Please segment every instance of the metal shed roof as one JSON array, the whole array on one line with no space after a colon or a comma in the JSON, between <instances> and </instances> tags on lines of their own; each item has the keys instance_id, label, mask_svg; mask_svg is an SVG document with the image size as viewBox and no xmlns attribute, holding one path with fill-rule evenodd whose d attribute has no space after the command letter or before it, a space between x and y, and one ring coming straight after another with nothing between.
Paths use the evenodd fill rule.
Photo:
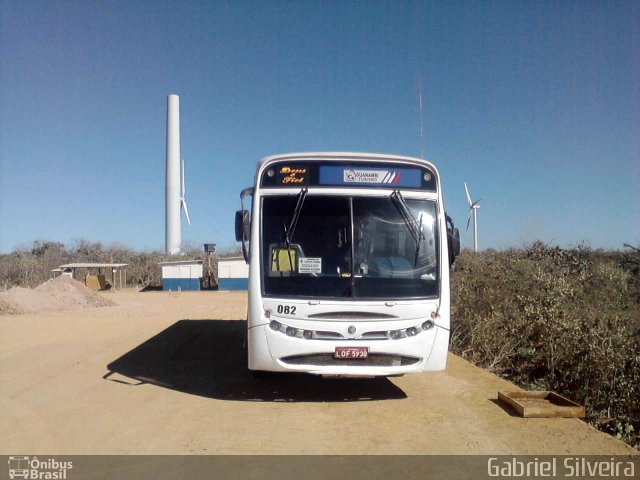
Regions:
<instances>
[{"instance_id":1,"label":"metal shed roof","mask_svg":"<svg viewBox=\"0 0 640 480\"><path fill-rule=\"evenodd\" d=\"M232 257L220 258L219 257L218 262L232 261L236 261L240 260L244 261L244 257L240 256L236 257Z\"/></svg>"},{"instance_id":2,"label":"metal shed roof","mask_svg":"<svg viewBox=\"0 0 640 480\"><path fill-rule=\"evenodd\" d=\"M118 268L123 267L129 265L126 263L92 263L89 262L85 263L73 263L65 264L58 267L60 268Z\"/></svg>"},{"instance_id":3,"label":"metal shed roof","mask_svg":"<svg viewBox=\"0 0 640 480\"><path fill-rule=\"evenodd\" d=\"M163 262L159 262L159 265L163 266L166 265L186 265L199 264L203 264L203 260L199 259L195 259L197 260L187 260L175 261Z\"/></svg>"}]
</instances>

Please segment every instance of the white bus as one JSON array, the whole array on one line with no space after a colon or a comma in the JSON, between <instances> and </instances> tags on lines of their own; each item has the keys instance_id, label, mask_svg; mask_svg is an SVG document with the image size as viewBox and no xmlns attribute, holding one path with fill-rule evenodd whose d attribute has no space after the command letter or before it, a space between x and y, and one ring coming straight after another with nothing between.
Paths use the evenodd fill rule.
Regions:
<instances>
[{"instance_id":1,"label":"white bus","mask_svg":"<svg viewBox=\"0 0 640 480\"><path fill-rule=\"evenodd\" d=\"M386 376L445 369L449 343L450 313L449 269L460 249L459 234L444 209L439 173L432 163L417 158L364 153L301 153L266 157L258 163L254 186L241 192L242 210L236 212L236 240L241 241L245 259L249 264L247 336L248 369L257 371L300 372L330 376ZM244 198L252 196L251 211L244 210Z\"/></svg>"}]
</instances>

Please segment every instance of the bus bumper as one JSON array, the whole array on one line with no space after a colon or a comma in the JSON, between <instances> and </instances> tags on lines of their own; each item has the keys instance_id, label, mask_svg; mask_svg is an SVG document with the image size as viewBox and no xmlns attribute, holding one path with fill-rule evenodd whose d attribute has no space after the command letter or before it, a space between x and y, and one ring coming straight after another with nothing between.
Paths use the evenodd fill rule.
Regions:
<instances>
[{"instance_id":1,"label":"bus bumper","mask_svg":"<svg viewBox=\"0 0 640 480\"><path fill-rule=\"evenodd\" d=\"M380 340L353 339L336 341L307 339L287 336L281 332L271 330L267 324L248 329L249 353L249 370L256 370L282 372L300 372L320 375L353 376L386 376L427 371L439 371L445 369L449 340L449 331L436 325L432 330L422 332L414 337ZM368 355L366 359L341 360L333 357L337 347L367 347Z\"/></svg>"}]
</instances>

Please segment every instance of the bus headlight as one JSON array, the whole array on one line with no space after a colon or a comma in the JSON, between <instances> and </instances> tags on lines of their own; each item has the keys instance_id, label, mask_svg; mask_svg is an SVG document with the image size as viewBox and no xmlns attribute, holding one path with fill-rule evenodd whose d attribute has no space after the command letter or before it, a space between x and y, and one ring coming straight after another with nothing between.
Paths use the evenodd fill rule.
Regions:
<instances>
[{"instance_id":1,"label":"bus headlight","mask_svg":"<svg viewBox=\"0 0 640 480\"><path fill-rule=\"evenodd\" d=\"M312 331L308 330L305 330L303 333L303 337L306 339L312 339L313 335Z\"/></svg>"},{"instance_id":2,"label":"bus headlight","mask_svg":"<svg viewBox=\"0 0 640 480\"><path fill-rule=\"evenodd\" d=\"M408 336L415 336L418 332L418 331L415 327L411 327L406 330L407 337Z\"/></svg>"},{"instance_id":3,"label":"bus headlight","mask_svg":"<svg viewBox=\"0 0 640 480\"><path fill-rule=\"evenodd\" d=\"M274 320L272 320L269 325L272 330L277 331L281 329L281 325L278 321Z\"/></svg>"},{"instance_id":4,"label":"bus headlight","mask_svg":"<svg viewBox=\"0 0 640 480\"><path fill-rule=\"evenodd\" d=\"M286 330L286 335L292 337L296 336L297 330L296 328L292 327L287 327Z\"/></svg>"},{"instance_id":5,"label":"bus headlight","mask_svg":"<svg viewBox=\"0 0 640 480\"><path fill-rule=\"evenodd\" d=\"M433 328L434 324L433 321L429 320L426 320L422 325L422 330L428 330L432 328Z\"/></svg>"}]
</instances>

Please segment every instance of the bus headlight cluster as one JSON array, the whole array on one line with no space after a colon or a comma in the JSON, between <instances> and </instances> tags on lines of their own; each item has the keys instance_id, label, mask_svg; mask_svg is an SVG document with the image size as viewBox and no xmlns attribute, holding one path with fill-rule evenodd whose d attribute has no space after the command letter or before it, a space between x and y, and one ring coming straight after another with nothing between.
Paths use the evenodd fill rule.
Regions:
<instances>
[{"instance_id":1,"label":"bus headlight cluster","mask_svg":"<svg viewBox=\"0 0 640 480\"><path fill-rule=\"evenodd\" d=\"M304 330L289 326L284 325L276 320L271 320L269 324L270 328L275 331L279 331L285 334L290 337L295 337L309 339L313 339L313 332L309 330Z\"/></svg>"},{"instance_id":2,"label":"bus headlight cluster","mask_svg":"<svg viewBox=\"0 0 640 480\"><path fill-rule=\"evenodd\" d=\"M269 324L270 329L274 331L278 331L291 337L303 338L309 340L319 338L314 331L301 329L285 325L276 320L271 320ZM424 331L431 330L435 325L432 320L425 320L422 324L415 326L402 329L391 330L386 333L387 338L395 340L415 336ZM334 339L340 339L345 338L340 335L336 334L338 338L331 338ZM384 337L378 339L384 339L385 332L380 332Z\"/></svg>"},{"instance_id":3,"label":"bus headlight cluster","mask_svg":"<svg viewBox=\"0 0 640 480\"><path fill-rule=\"evenodd\" d=\"M435 325L432 320L427 320L420 325L414 327L410 327L405 329L392 330L388 332L388 337L395 340L407 337L412 337L420 333L420 332L432 329Z\"/></svg>"}]
</instances>

